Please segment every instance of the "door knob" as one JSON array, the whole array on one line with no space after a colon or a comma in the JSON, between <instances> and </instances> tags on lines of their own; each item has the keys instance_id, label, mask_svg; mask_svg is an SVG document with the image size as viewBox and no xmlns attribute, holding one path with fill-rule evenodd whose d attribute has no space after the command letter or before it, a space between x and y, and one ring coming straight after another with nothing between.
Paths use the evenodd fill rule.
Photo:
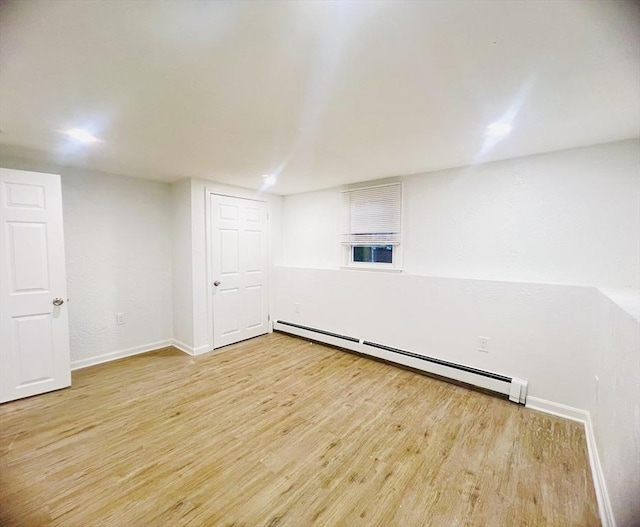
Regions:
<instances>
[{"instance_id":1,"label":"door knob","mask_svg":"<svg viewBox=\"0 0 640 527\"><path fill-rule=\"evenodd\" d=\"M53 300L53 305L56 306L61 306L64 302L63 298L57 297Z\"/></svg>"},{"instance_id":2,"label":"door knob","mask_svg":"<svg viewBox=\"0 0 640 527\"><path fill-rule=\"evenodd\" d=\"M214 281L213 285L217 287L218 286L222 283L219 281Z\"/></svg>"}]
</instances>

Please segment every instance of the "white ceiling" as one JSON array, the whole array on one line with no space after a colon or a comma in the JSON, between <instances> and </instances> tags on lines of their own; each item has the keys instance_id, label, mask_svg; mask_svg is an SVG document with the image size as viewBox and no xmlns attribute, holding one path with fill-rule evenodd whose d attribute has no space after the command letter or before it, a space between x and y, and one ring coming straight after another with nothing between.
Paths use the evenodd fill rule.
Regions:
<instances>
[{"instance_id":1,"label":"white ceiling","mask_svg":"<svg viewBox=\"0 0 640 527\"><path fill-rule=\"evenodd\" d=\"M359 181L414 173L640 136L640 4L634 2L514 1L209 2L205 1L29 1L3 2L0 11L0 141L4 155L18 155L121 174L171 182L187 175L258 189L265 173L278 173L275 193L288 194ZM489 123L499 120L512 121L514 133L489 149L482 132ZM84 146L74 145L58 131L75 127L90 129L105 142Z\"/></svg>"}]
</instances>

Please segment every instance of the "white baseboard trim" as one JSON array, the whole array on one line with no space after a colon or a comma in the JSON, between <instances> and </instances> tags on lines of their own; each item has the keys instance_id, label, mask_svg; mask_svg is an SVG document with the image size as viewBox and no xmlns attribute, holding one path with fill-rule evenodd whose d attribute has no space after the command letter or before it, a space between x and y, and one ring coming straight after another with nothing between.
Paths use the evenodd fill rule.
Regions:
<instances>
[{"instance_id":1,"label":"white baseboard trim","mask_svg":"<svg viewBox=\"0 0 640 527\"><path fill-rule=\"evenodd\" d=\"M73 371L100 364L127 357L152 351L170 346L172 346L189 355L193 356L202 354L211 351L208 345L201 346L196 348L187 345L180 341L173 339L166 340L112 352L84 359L77 360L71 362L71 370Z\"/></svg>"},{"instance_id":2,"label":"white baseboard trim","mask_svg":"<svg viewBox=\"0 0 640 527\"><path fill-rule=\"evenodd\" d=\"M579 422L585 423L589 415L587 411L569 406L534 397L528 396L526 400L526 407L530 409L537 410L549 414Z\"/></svg>"},{"instance_id":3,"label":"white baseboard trim","mask_svg":"<svg viewBox=\"0 0 640 527\"><path fill-rule=\"evenodd\" d=\"M212 351L211 347L207 344L198 347L194 349L194 355L200 355Z\"/></svg>"},{"instance_id":4,"label":"white baseboard trim","mask_svg":"<svg viewBox=\"0 0 640 527\"><path fill-rule=\"evenodd\" d=\"M195 348L175 339L172 341L172 345L181 351L188 354L192 356L200 355L206 353L207 353L211 350L208 344Z\"/></svg>"},{"instance_id":5,"label":"white baseboard trim","mask_svg":"<svg viewBox=\"0 0 640 527\"><path fill-rule=\"evenodd\" d=\"M535 410L560 417L583 423L585 430L585 435L590 465L598 507L600 519L602 527L616 527L616 525L606 484L599 457L592 423L590 415L588 411L549 401L529 396L526 402L526 407Z\"/></svg>"},{"instance_id":6,"label":"white baseboard trim","mask_svg":"<svg viewBox=\"0 0 640 527\"><path fill-rule=\"evenodd\" d=\"M126 349L112 352L71 362L71 370L73 371L123 358L152 351L172 345L172 340L169 339Z\"/></svg>"},{"instance_id":7,"label":"white baseboard trim","mask_svg":"<svg viewBox=\"0 0 640 527\"><path fill-rule=\"evenodd\" d=\"M186 344L178 340L174 339L172 341L172 346L185 353L189 355L194 355L194 351L193 347Z\"/></svg>"},{"instance_id":8,"label":"white baseboard trim","mask_svg":"<svg viewBox=\"0 0 640 527\"><path fill-rule=\"evenodd\" d=\"M587 411L587 419L584 424L589 458L592 472L592 477L594 484L602 527L616 527L616 524L602 468L600 461L590 414Z\"/></svg>"}]
</instances>

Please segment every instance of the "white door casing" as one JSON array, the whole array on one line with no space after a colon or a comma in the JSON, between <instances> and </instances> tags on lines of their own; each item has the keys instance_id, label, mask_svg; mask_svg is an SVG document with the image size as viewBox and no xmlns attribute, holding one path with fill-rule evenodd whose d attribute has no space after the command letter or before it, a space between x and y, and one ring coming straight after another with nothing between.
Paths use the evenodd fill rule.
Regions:
<instances>
[{"instance_id":1,"label":"white door casing","mask_svg":"<svg viewBox=\"0 0 640 527\"><path fill-rule=\"evenodd\" d=\"M267 240L267 206L265 202L214 194L210 194L210 209L211 213L210 238L213 311L213 347L217 348L260 335L268 333L268 263Z\"/></svg>"},{"instance_id":2,"label":"white door casing","mask_svg":"<svg viewBox=\"0 0 640 527\"><path fill-rule=\"evenodd\" d=\"M0 168L0 344L0 402L5 402L70 386L71 382L65 262L60 176Z\"/></svg>"}]
</instances>

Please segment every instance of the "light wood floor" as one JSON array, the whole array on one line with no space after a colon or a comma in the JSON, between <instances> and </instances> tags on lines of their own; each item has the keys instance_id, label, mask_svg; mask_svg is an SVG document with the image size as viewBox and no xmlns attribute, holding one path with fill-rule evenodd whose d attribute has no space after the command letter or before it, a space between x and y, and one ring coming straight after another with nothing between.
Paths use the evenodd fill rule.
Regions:
<instances>
[{"instance_id":1,"label":"light wood floor","mask_svg":"<svg viewBox=\"0 0 640 527\"><path fill-rule=\"evenodd\" d=\"M533 411L506 401L348 353L281 334L273 334L194 358L170 348L74 372L72 388L0 406L0 525L121 526L346 526L599 526L583 431L580 425Z\"/></svg>"}]
</instances>

